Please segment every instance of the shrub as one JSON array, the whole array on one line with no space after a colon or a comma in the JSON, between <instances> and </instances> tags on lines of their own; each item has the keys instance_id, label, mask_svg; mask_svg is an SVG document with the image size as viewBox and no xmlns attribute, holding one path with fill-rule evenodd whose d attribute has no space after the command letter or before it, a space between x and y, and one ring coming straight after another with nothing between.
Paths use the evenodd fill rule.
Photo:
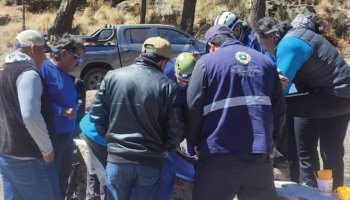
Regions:
<instances>
[{"instance_id":1,"label":"shrub","mask_svg":"<svg viewBox=\"0 0 350 200\"><path fill-rule=\"evenodd\" d=\"M8 24L11 20L10 16L7 14L3 15L0 15L0 26L2 26Z\"/></svg>"}]
</instances>

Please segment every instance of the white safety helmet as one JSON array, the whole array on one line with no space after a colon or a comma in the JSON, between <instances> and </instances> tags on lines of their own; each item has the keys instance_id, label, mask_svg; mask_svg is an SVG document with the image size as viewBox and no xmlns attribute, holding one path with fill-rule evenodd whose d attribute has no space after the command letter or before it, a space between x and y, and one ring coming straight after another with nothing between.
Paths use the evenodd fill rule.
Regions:
<instances>
[{"instance_id":1,"label":"white safety helmet","mask_svg":"<svg viewBox=\"0 0 350 200\"><path fill-rule=\"evenodd\" d=\"M225 25L229 27L231 29L236 22L238 21L238 17L234 14L228 11L224 11L215 18L213 26L214 25Z\"/></svg>"}]
</instances>

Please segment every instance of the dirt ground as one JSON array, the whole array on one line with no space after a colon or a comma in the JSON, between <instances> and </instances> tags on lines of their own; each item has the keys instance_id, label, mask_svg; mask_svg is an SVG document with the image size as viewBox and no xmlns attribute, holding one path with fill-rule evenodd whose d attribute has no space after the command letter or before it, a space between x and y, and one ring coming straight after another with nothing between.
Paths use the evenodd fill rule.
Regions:
<instances>
[{"instance_id":1,"label":"dirt ground","mask_svg":"<svg viewBox=\"0 0 350 200\"><path fill-rule=\"evenodd\" d=\"M345 165L345 185L349 187L350 187L350 123L349 125L346 137L344 142L345 150L345 155L344 159ZM0 200L3 200L3 189L1 179L0 180Z\"/></svg>"}]
</instances>

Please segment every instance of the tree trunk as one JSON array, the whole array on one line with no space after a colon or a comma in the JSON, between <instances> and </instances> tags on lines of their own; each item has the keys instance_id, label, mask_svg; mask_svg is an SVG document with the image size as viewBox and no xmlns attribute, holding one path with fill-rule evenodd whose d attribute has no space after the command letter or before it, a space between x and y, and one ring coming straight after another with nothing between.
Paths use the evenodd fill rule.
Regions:
<instances>
[{"instance_id":1,"label":"tree trunk","mask_svg":"<svg viewBox=\"0 0 350 200\"><path fill-rule=\"evenodd\" d=\"M25 15L25 2L26 1L22 0L22 31L26 30L26 26Z\"/></svg>"},{"instance_id":2,"label":"tree trunk","mask_svg":"<svg viewBox=\"0 0 350 200\"><path fill-rule=\"evenodd\" d=\"M145 24L146 9L147 4L147 0L141 0L141 5L140 20L140 24Z\"/></svg>"},{"instance_id":3,"label":"tree trunk","mask_svg":"<svg viewBox=\"0 0 350 200\"><path fill-rule=\"evenodd\" d=\"M253 25L260 19L264 17L265 16L266 4L266 0L252 0L251 14L250 19L250 24Z\"/></svg>"},{"instance_id":4,"label":"tree trunk","mask_svg":"<svg viewBox=\"0 0 350 200\"><path fill-rule=\"evenodd\" d=\"M49 36L54 35L60 36L68 32L68 33L72 31L72 24L74 13L75 13L78 6L81 1L79 0L62 0L61 4L55 19L54 22L53 26L49 28L48 34Z\"/></svg>"},{"instance_id":5,"label":"tree trunk","mask_svg":"<svg viewBox=\"0 0 350 200\"><path fill-rule=\"evenodd\" d=\"M196 4L197 0L184 0L184 4L183 8L181 21L180 26L181 29L189 33L189 34L193 34L193 29L195 13Z\"/></svg>"}]
</instances>

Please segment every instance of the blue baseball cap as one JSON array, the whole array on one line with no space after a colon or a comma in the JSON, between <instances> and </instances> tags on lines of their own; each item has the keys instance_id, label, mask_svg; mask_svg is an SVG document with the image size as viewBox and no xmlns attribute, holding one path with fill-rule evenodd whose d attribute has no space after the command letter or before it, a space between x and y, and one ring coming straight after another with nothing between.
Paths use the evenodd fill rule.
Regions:
<instances>
[{"instance_id":1,"label":"blue baseball cap","mask_svg":"<svg viewBox=\"0 0 350 200\"><path fill-rule=\"evenodd\" d=\"M205 36L205 42L208 43L210 39L211 39L215 36L220 35L232 35L232 31L227 26L223 25L215 25L211 27L210 27L206 33Z\"/></svg>"}]
</instances>

